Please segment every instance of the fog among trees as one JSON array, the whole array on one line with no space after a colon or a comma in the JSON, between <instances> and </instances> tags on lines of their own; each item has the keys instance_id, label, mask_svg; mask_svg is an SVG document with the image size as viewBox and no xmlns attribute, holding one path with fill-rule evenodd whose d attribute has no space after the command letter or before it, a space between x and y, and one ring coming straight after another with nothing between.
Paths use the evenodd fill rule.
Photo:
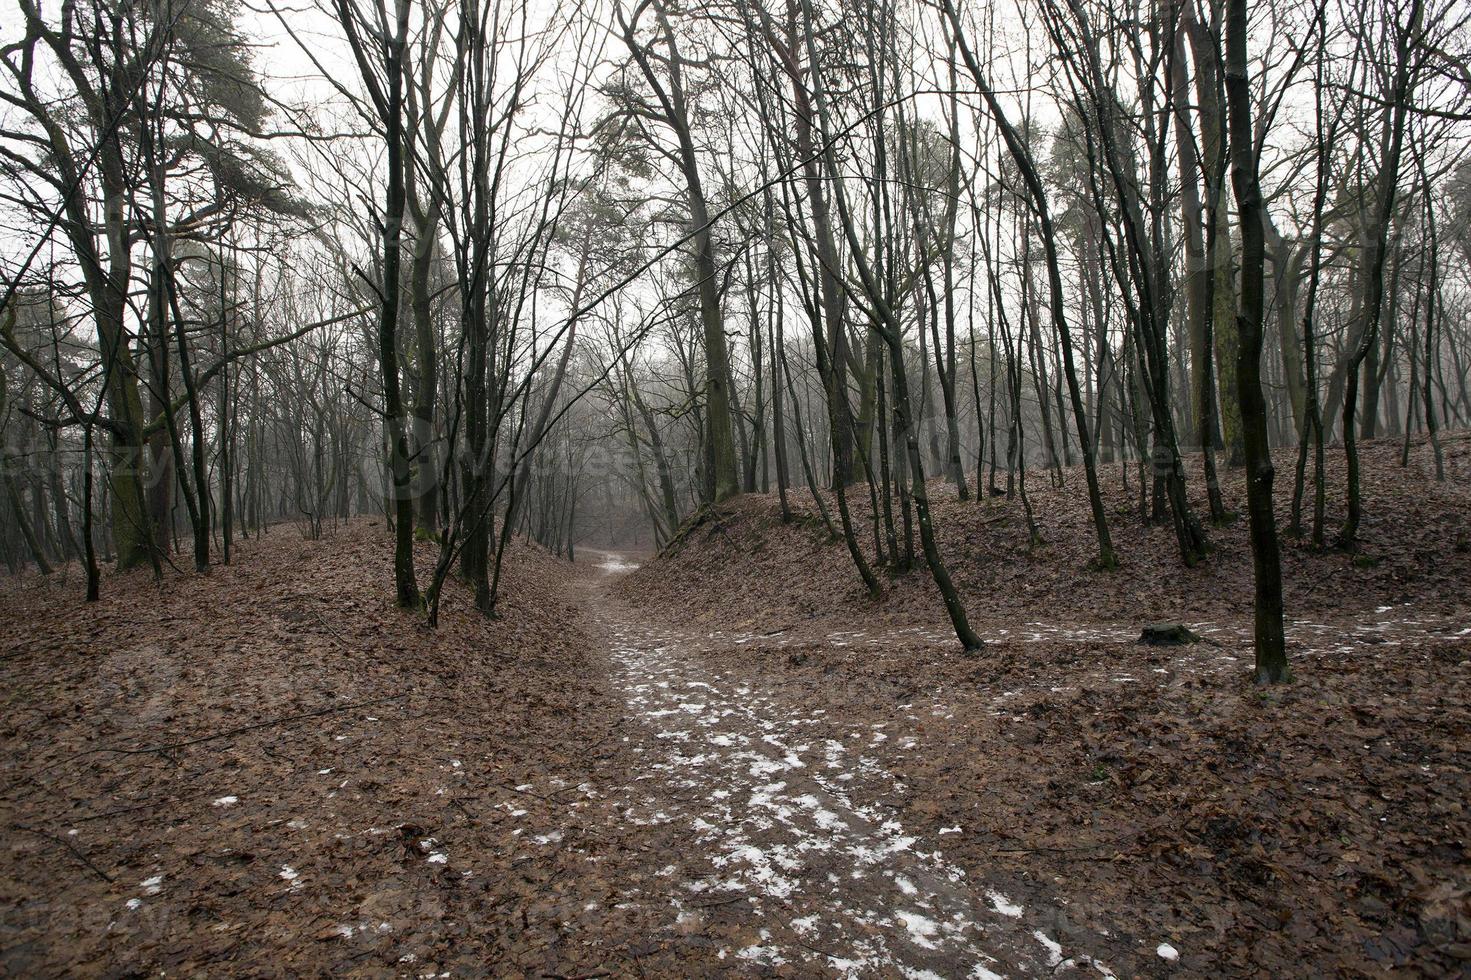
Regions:
<instances>
[{"instance_id":1,"label":"fog among trees","mask_svg":"<svg viewBox=\"0 0 1471 980\"><path fill-rule=\"evenodd\" d=\"M844 975L983 976L1090 968L1238 975L1395 968L1428 974L1465 967L1471 923L1445 869L1464 866L1465 608L1471 363L1471 7L1459 0L874 0L18 0L0 18L0 620L13 725L0 741L19 775L0 797L13 822L18 972L408 969L574 976L702 974L758 966ZM254 910L318 902L284 933L229 903L259 886ZM129 931L53 910L174 909ZM270 850L280 829L327 835L291 854ZM396 849L381 869L352 847L383 833ZM24 891L60 868L79 877L51 897ZM239 860L223 887L180 869ZM1078 892L1077 861L1101 861L1095 892ZM270 943L321 931L301 960ZM408 867L436 877L397 906ZM301 798L314 773L337 788Z\"/></svg>"}]
</instances>

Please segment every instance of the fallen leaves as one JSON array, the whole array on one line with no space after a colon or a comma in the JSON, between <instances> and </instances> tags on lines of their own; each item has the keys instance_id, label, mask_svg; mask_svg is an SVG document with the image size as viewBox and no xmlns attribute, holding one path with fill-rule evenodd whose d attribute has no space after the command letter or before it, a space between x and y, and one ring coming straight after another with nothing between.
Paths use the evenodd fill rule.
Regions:
<instances>
[{"instance_id":1,"label":"fallen leaves","mask_svg":"<svg viewBox=\"0 0 1471 980\"><path fill-rule=\"evenodd\" d=\"M1366 445L1364 561L1289 545L1285 555L1295 684L1266 693L1246 683L1249 562L1244 526L1213 530L1213 559L1187 571L1174 560L1167 529L1139 526L1124 492L1114 493L1119 572L1092 572L1087 508L1078 487L1031 490L1047 547L1029 551L1016 504L959 502L938 483L933 492L943 551L990 648L980 659L960 658L924 570L888 579L882 600L867 601L846 554L806 517L784 526L771 498L743 497L691 524L677 549L624 579L623 599L666 621L733 681L743 674L811 713L813 742L845 724L884 732L862 748L904 783L880 803L960 866L982 896L990 881L1056 920L1048 933L1068 948L1108 932L1101 958L1125 975L1174 968L1217 974L1461 972L1471 960L1471 910L1466 886L1471 698L1467 487L1398 468L1390 445ZM389 542L382 528L361 520L316 543L278 527L210 576L107 576L102 603L81 605L75 579L7 581L0 589L0 652L6 666L0 815L11 828L0 886L5 973L231 972L250 962L298 973L514 972L571 976L708 972L730 966L713 929L742 905L716 898L680 924L660 898L660 871L684 843L676 827L632 825L610 785L646 785L623 715L566 566L518 544L508 561L502 619L485 621L453 582L438 632L393 607ZM1156 620L1185 622L1207 642L1177 649L1135 646L1141 625ZM1471 456L1471 438L1447 435L1448 457ZM872 547L867 502L856 494L854 514Z\"/></svg>"},{"instance_id":2,"label":"fallen leaves","mask_svg":"<svg viewBox=\"0 0 1471 980\"><path fill-rule=\"evenodd\" d=\"M1156 973L1166 962L1205 974L1361 974L1389 966L1431 975L1464 971L1471 938L1466 889L1471 789L1471 618L1467 605L1471 558L1460 546L1471 523L1471 488L1398 467L1396 445L1366 445L1364 548L1375 563L1287 544L1285 558L1294 684L1267 692L1250 685L1250 555L1243 524L1210 531L1216 550L1205 565L1184 570L1171 550L1169 529L1141 527L1121 493L1112 531L1124 566L1113 574L1092 571L1087 507L1079 487L1031 489L1047 547L1029 552L1023 522L995 519L1005 502L962 503L941 483L932 488L943 553L988 649L978 662L960 657L924 570L887 581L883 599L866 601L841 542L824 541L808 524L782 525L773 498L746 497L722 506L719 535L693 523L682 544L626 579L621 595L676 622L704 625L706 656L728 673L785 677L791 699L916 739L909 752L896 739L868 749L910 786L898 810L907 825L942 844L973 880L1033 881L1026 905L1047 906L1116 938L1109 965L1123 974ZM1142 626L1156 620L1185 622L1206 642L1172 649L1134 645ZM1471 458L1471 436L1449 436L1445 450L1457 459ZM855 518L871 553L866 501L856 499ZM1228 503L1243 496L1239 473L1226 475ZM956 825L966 832L939 839L940 828Z\"/></svg>"},{"instance_id":3,"label":"fallen leaves","mask_svg":"<svg viewBox=\"0 0 1471 980\"><path fill-rule=\"evenodd\" d=\"M37 829L7 841L0 897L7 939L0 967L7 973L213 972L252 962L296 972L472 970L497 962L530 973L591 971L612 960L636 914L625 913L600 943L567 943L550 908L603 899L629 853L585 836L577 849L527 851L520 830L568 823L568 799L555 803L557 788L598 780L619 726L616 705L585 660L590 641L577 625L567 565L517 543L506 565L502 618L487 622L453 582L438 632L391 605L391 542L380 525L357 520L317 543L275 527L265 539L239 542L235 563L208 576L172 576L156 587L146 575L107 576L101 603L86 606L72 583L7 582L0 596L0 652L6 659L6 715L0 734L5 769L0 818ZM600 827L615 819L590 798L573 812ZM434 848L400 848L396 828L409 825ZM533 797L505 788L523 785L544 791Z\"/></svg>"}]
</instances>

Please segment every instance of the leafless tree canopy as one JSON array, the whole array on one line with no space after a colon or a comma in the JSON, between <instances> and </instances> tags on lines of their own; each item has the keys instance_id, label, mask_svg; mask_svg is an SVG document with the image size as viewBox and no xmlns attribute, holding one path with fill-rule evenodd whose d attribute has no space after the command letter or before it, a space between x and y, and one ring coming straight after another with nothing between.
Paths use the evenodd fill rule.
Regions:
<instances>
[{"instance_id":1,"label":"leafless tree canopy","mask_svg":"<svg viewBox=\"0 0 1471 980\"><path fill-rule=\"evenodd\" d=\"M506 543L520 533L569 556L581 544L667 543L698 509L750 491L811 500L829 532L846 540L856 578L877 595L885 572L925 567L966 650L981 648L936 542L931 495L1019 496L1081 462L1100 567L1118 564L1102 487L1123 480L1146 519L1169 526L1182 563L1210 561L1211 526L1230 519L1216 474L1244 465L1257 581L1257 678L1285 677L1278 532L1352 549L1361 521L1357 442L1428 436L1442 478L1438 431L1471 422L1471 24L1471 8L1455 0L1199 0L1154 4L1068 0L864 2L315 0L306 6L226 0L18 0L0 44L3 502L0 553L12 571L80 560L95 599L101 562L162 569L187 553L200 574L231 558L232 541L289 521L314 538L353 514L381 514L395 529L396 601L435 622L446 577L466 577L483 612L495 613ZM1347 457L1346 511L1324 504L1330 453ZM438 543L429 577L412 562L415 539ZM1296 467L1274 474L1271 449L1296 448ZM1290 498L1290 526L1278 528L1273 499Z\"/></svg>"}]
</instances>

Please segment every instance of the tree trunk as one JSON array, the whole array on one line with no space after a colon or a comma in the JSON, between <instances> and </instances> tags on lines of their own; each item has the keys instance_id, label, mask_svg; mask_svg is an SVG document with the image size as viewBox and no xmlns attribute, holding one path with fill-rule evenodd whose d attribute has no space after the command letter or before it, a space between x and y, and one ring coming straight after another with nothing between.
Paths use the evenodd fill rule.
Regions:
<instances>
[{"instance_id":1,"label":"tree trunk","mask_svg":"<svg viewBox=\"0 0 1471 980\"><path fill-rule=\"evenodd\" d=\"M1255 589L1255 680L1263 684L1277 684L1289 679L1283 625L1283 601L1280 557L1273 505L1273 467L1267 433L1266 405L1261 386L1261 365L1263 340L1265 254L1262 204L1251 118L1251 95L1247 65L1247 0L1229 0L1227 15L1227 84L1233 184L1238 206L1242 248L1241 301L1238 332L1240 340L1237 385L1242 415Z\"/></svg>"}]
</instances>

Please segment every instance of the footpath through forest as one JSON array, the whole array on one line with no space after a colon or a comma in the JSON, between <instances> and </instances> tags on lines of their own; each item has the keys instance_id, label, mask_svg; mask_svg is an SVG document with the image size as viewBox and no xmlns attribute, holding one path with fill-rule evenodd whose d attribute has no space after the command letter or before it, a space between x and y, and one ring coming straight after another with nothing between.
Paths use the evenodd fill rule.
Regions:
<instances>
[{"instance_id":1,"label":"footpath through forest","mask_svg":"<svg viewBox=\"0 0 1471 980\"><path fill-rule=\"evenodd\" d=\"M720 668L709 638L653 625L635 609L609 595L605 580L582 578L585 606L608 638L613 682L642 726L633 752L645 765L632 784L623 788L634 824L675 824L685 837L681 861L667 868L677 927L700 932L715 918L757 940L731 952L735 959L766 966L796 965L864 975L959 976L1038 975L1065 962L1057 940L1023 922L1023 910L998 886L971 878L942 854L945 835L962 833L957 825L928 840L909 834L891 800L906 787L870 753L893 736L885 723L832 715L797 698L774 677ZM604 552L596 567L609 577L632 569L620 555ZM1092 960L1069 956L1071 966ZM936 703L926 713L943 713Z\"/></svg>"},{"instance_id":2,"label":"footpath through forest","mask_svg":"<svg viewBox=\"0 0 1471 980\"><path fill-rule=\"evenodd\" d=\"M380 522L354 521L313 542L281 526L208 575L107 576L101 603L82 605L76 571L0 587L5 709L0 726L0 819L8 829L0 891L0 970L9 975L134 973L607 976L764 975L909 976L1455 974L1471 962L1471 888L1465 876L1471 819L1471 631L1466 482L1432 486L1369 446L1364 547L1356 556L1291 547L1287 559L1294 683L1264 692L1247 683L1244 531L1217 528L1212 561L1187 573L1170 562L1167 530L1130 524L1128 496L1113 501L1124 569L1087 572L1083 508L1063 490L1033 492L1048 545L1029 550L1016 503L938 503L948 553L988 646L980 658L961 655L917 572L891 580L884 601L864 601L839 544L818 534L811 513L783 525L771 496L706 513L659 559L581 552L575 567L519 543L507 560L500 619L483 619L453 582L438 631L393 606L389 537ZM1163 615L1191 623L1203 642L1169 649L1135 644L1140 623ZM1465 467L1471 439L1447 439L1451 464Z\"/></svg>"}]
</instances>

